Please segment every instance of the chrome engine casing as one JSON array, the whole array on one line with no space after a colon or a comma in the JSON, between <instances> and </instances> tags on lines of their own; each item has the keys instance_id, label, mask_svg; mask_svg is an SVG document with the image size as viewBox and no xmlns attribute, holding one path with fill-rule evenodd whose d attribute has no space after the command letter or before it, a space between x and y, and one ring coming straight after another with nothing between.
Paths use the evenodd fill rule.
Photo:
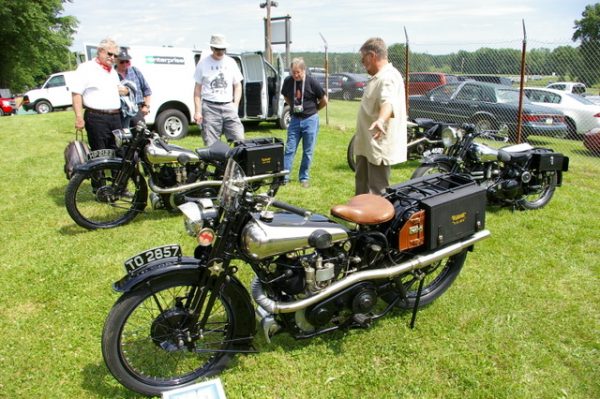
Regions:
<instances>
[{"instance_id":1,"label":"chrome engine casing","mask_svg":"<svg viewBox=\"0 0 600 399\"><path fill-rule=\"evenodd\" d=\"M168 144L167 147L168 151L158 145L156 145L153 139L145 148L146 159L153 164L179 163L179 157L184 155L189 162L199 162L199 156L195 152L179 146Z\"/></svg>"},{"instance_id":2,"label":"chrome engine casing","mask_svg":"<svg viewBox=\"0 0 600 399\"><path fill-rule=\"evenodd\" d=\"M316 230L324 230L330 234L334 243L346 240L349 236L348 231L345 227L332 221L321 215L313 215L307 219L303 217L287 212L274 212L272 220L261 220L259 213L252 214L253 220L249 221L243 229L241 235L241 246L245 253L253 259L263 259L293 251L302 250L310 248L309 238Z\"/></svg>"},{"instance_id":3,"label":"chrome engine casing","mask_svg":"<svg viewBox=\"0 0 600 399\"><path fill-rule=\"evenodd\" d=\"M472 143L469 151L473 157L473 159L483 162L488 162L497 161L498 157L498 150L483 144L477 143Z\"/></svg>"}]
</instances>

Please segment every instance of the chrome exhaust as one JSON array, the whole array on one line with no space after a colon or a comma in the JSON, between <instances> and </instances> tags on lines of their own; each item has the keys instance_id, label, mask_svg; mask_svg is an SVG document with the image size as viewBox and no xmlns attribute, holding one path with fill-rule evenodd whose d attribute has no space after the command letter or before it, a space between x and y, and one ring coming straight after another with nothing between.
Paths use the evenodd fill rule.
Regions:
<instances>
[{"instance_id":1,"label":"chrome exhaust","mask_svg":"<svg viewBox=\"0 0 600 399\"><path fill-rule=\"evenodd\" d=\"M334 283L317 294L307 298L292 302L285 303L275 301L267 297L258 278L254 278L251 284L252 295L256 303L264 310L272 314L283 313L292 313L317 303L351 286L364 281L389 279L410 271L428 266L445 258L459 253L465 249L490 236L489 230L482 230L463 240L423 255L418 255L407 261L387 268L357 272L341 280Z\"/></svg>"},{"instance_id":2,"label":"chrome exhaust","mask_svg":"<svg viewBox=\"0 0 600 399\"><path fill-rule=\"evenodd\" d=\"M408 149L417 145L423 142L425 142L432 145L435 144L441 144L442 142L442 140L430 140L430 139L426 137L422 137L422 138L417 139L408 143L407 146Z\"/></svg>"}]
</instances>

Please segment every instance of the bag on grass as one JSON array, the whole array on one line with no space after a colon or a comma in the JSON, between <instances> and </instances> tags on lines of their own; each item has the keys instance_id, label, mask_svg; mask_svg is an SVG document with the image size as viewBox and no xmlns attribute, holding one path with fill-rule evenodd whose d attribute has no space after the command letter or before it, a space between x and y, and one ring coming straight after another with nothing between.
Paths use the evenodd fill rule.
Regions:
<instances>
[{"instance_id":1,"label":"bag on grass","mask_svg":"<svg viewBox=\"0 0 600 399\"><path fill-rule=\"evenodd\" d=\"M88 159L88 155L90 152L89 146L83 141L83 134L82 130L77 129L75 135L75 140L69 142L64 151L64 157L65 161L64 170L67 179L70 180L73 175L75 167L81 164L86 162ZM81 141L79 138L79 134L81 131Z\"/></svg>"}]
</instances>

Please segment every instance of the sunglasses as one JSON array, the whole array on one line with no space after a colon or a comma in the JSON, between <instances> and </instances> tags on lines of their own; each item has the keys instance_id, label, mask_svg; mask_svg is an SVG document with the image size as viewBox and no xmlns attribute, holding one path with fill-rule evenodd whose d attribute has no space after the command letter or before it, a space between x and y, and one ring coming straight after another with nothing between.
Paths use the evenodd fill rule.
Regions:
<instances>
[{"instance_id":1,"label":"sunglasses","mask_svg":"<svg viewBox=\"0 0 600 399\"><path fill-rule=\"evenodd\" d=\"M107 51L107 55L110 57L117 57L118 53L114 53Z\"/></svg>"},{"instance_id":2,"label":"sunglasses","mask_svg":"<svg viewBox=\"0 0 600 399\"><path fill-rule=\"evenodd\" d=\"M131 62L128 60L123 60L118 63L120 64L128 64Z\"/></svg>"}]
</instances>

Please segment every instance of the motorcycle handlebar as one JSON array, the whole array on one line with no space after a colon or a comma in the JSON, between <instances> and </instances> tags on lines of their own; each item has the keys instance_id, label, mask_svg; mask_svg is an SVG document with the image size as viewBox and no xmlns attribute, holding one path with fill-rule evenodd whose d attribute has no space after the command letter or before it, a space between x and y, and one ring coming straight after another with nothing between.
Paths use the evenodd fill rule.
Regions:
<instances>
[{"instance_id":1,"label":"motorcycle handlebar","mask_svg":"<svg viewBox=\"0 0 600 399\"><path fill-rule=\"evenodd\" d=\"M275 200L273 200L270 204L278 208L285 210L303 217L308 217L313 213L310 211L281 201Z\"/></svg>"}]
</instances>

